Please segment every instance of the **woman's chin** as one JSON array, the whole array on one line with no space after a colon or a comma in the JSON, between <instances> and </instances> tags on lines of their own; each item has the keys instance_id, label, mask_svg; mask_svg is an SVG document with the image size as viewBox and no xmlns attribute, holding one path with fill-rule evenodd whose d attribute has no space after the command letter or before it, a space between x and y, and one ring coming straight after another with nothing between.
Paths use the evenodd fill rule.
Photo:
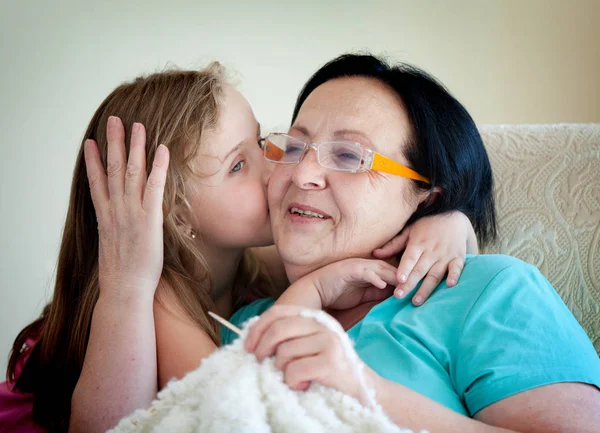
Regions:
<instances>
[{"instance_id":1,"label":"woman's chin","mask_svg":"<svg viewBox=\"0 0 600 433\"><path fill-rule=\"evenodd\" d=\"M287 264L299 266L310 266L314 264L319 264L328 257L323 256L320 247L318 249L316 240L308 239L304 239L301 241L282 238L279 238L276 244L280 255L283 261Z\"/></svg>"}]
</instances>

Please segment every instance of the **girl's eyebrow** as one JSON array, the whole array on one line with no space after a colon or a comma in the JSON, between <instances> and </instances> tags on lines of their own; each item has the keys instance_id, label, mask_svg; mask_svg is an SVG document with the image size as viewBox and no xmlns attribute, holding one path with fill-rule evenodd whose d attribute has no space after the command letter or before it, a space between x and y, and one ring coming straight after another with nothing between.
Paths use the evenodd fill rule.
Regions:
<instances>
[{"instance_id":1,"label":"girl's eyebrow","mask_svg":"<svg viewBox=\"0 0 600 433\"><path fill-rule=\"evenodd\" d=\"M222 161L226 161L232 154L239 150L243 143L243 141L239 143L230 151L229 151Z\"/></svg>"}]
</instances>

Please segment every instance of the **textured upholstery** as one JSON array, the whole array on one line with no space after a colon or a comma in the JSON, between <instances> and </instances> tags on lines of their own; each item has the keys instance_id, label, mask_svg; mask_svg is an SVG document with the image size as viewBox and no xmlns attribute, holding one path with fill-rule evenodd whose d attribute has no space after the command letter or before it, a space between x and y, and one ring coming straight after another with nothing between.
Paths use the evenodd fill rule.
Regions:
<instances>
[{"instance_id":1,"label":"textured upholstery","mask_svg":"<svg viewBox=\"0 0 600 433\"><path fill-rule=\"evenodd\" d=\"M600 355L600 124L557 124L553 125L526 125L484 126L480 128L494 171L499 228L499 240L483 252L509 254L537 266L553 285L589 335Z\"/></svg>"}]
</instances>

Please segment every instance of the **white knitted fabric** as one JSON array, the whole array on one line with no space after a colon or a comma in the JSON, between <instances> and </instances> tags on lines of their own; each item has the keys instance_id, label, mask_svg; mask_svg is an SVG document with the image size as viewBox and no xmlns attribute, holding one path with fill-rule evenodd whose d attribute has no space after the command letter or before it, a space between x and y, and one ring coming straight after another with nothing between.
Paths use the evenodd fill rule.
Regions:
<instances>
[{"instance_id":1,"label":"white knitted fabric","mask_svg":"<svg viewBox=\"0 0 600 433\"><path fill-rule=\"evenodd\" d=\"M363 377L363 365L354 352L349 338L337 322L322 312L305 311L301 315L314 318L338 334L345 352L353 367L355 379L363 389L362 398L370 407L363 406L357 400L338 391L315 383L306 391L293 391L284 382L282 373L276 369L272 358L259 362L242 348L249 327L257 318L252 319L246 323L240 338L230 345L221 348L203 361L198 369L189 373L181 380L171 381L147 410L139 410L122 420L110 433L142 433L275 432L290 433L297 432L324 433L377 432L412 433L393 424L376 402L374 390L368 388Z\"/></svg>"}]
</instances>

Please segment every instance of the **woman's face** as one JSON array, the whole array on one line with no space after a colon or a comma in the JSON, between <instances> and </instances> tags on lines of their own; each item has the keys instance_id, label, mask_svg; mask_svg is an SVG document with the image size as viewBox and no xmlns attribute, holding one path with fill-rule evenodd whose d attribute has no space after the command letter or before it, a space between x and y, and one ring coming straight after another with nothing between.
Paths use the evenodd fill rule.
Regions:
<instances>
[{"instance_id":1,"label":"woman's face","mask_svg":"<svg viewBox=\"0 0 600 433\"><path fill-rule=\"evenodd\" d=\"M260 136L260 127L247 100L238 91L226 85L221 102L218 123L215 129L204 133L201 144L202 148L194 163L196 168L204 175L200 178L192 180L190 202L192 209L192 228L199 233L203 243L210 247L236 249L273 244L266 194L268 180L273 167L265 161L258 143Z\"/></svg>"},{"instance_id":2,"label":"woman's face","mask_svg":"<svg viewBox=\"0 0 600 433\"><path fill-rule=\"evenodd\" d=\"M269 183L269 203L274 240L292 281L311 271L338 260L351 257L371 257L371 252L398 234L421 200L406 178L373 171L350 173L332 171L319 165L315 151L311 149L300 163L295 165L277 164ZM345 140L359 143L403 164L408 164L402 152L410 136L410 123L400 98L385 85L373 79L354 77L331 80L316 88L304 102L289 134L311 143L338 140ZM297 214L297 209L312 211L324 217Z\"/></svg>"}]
</instances>

